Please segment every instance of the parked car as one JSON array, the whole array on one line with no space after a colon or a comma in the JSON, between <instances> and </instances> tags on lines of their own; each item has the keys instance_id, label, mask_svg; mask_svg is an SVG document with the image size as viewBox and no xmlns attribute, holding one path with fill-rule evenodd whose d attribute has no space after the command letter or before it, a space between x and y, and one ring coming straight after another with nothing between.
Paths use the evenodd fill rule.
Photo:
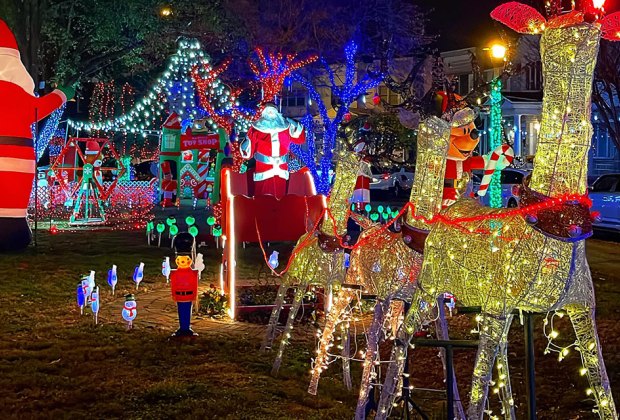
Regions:
<instances>
[{"instance_id":1,"label":"parked car","mask_svg":"<svg viewBox=\"0 0 620 420\"><path fill-rule=\"evenodd\" d=\"M514 208L519 206L519 187L523 182L524 177L531 173L527 170L512 168L506 168L501 172L500 179L502 194L502 207ZM482 177L482 173L477 170L474 174L474 191L478 191ZM490 197L488 193L481 198L481 202L486 205L489 205Z\"/></svg>"},{"instance_id":2,"label":"parked car","mask_svg":"<svg viewBox=\"0 0 620 420\"><path fill-rule=\"evenodd\" d=\"M391 174L391 177L394 178L394 195L397 197L404 196L408 197L412 188L414 179L414 173L406 171L405 168L401 168L399 171Z\"/></svg>"},{"instance_id":3,"label":"parked car","mask_svg":"<svg viewBox=\"0 0 620 420\"><path fill-rule=\"evenodd\" d=\"M372 176L370 184L370 189L372 194L373 191L378 192L388 193L393 191L395 187L395 179L391 175L387 169L373 167L371 169Z\"/></svg>"},{"instance_id":4,"label":"parked car","mask_svg":"<svg viewBox=\"0 0 620 420\"><path fill-rule=\"evenodd\" d=\"M595 227L607 229L620 230L620 174L607 174L599 177L592 185L589 189L589 196L592 201L592 211L601 213L599 219L593 223Z\"/></svg>"}]
</instances>

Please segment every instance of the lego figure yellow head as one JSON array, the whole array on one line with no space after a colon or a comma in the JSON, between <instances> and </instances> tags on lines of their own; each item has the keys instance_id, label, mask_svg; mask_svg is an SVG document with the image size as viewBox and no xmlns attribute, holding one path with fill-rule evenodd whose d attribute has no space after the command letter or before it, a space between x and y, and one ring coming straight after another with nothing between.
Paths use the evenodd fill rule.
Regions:
<instances>
[{"instance_id":1,"label":"lego figure yellow head","mask_svg":"<svg viewBox=\"0 0 620 420\"><path fill-rule=\"evenodd\" d=\"M182 269L185 268L191 268L192 260L190 256L188 255L178 255L175 260L177 267Z\"/></svg>"}]
</instances>

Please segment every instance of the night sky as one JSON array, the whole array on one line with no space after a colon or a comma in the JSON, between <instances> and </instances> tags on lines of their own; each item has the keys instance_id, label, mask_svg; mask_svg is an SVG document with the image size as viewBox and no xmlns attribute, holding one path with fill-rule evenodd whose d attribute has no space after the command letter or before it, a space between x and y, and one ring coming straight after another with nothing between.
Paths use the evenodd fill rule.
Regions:
<instances>
[{"instance_id":1,"label":"night sky","mask_svg":"<svg viewBox=\"0 0 620 420\"><path fill-rule=\"evenodd\" d=\"M493 40L498 38L499 30L502 25L492 20L489 15L493 8L510 0L417 0L419 4L426 10L434 10L429 17L430 21L428 25L429 30L440 35L438 46L442 51L477 46L486 46ZM605 12L609 14L620 10L620 0L605 0ZM536 7L539 11L543 11L543 0L516 0ZM564 0L563 3L568 3L565 7L571 2Z\"/></svg>"},{"instance_id":2,"label":"night sky","mask_svg":"<svg viewBox=\"0 0 620 420\"><path fill-rule=\"evenodd\" d=\"M494 7L507 1L505 0L419 0L419 4L426 10L433 10L430 16L429 29L432 33L440 35L438 46L442 51L477 46L484 46L497 37L498 25L488 16Z\"/></svg>"}]
</instances>

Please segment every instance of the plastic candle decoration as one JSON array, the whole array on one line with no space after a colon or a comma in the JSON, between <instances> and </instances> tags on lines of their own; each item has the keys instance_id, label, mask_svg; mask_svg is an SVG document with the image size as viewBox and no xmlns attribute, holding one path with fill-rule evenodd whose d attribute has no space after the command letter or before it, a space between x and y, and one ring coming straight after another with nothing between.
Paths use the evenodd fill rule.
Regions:
<instances>
[{"instance_id":1,"label":"plastic candle decoration","mask_svg":"<svg viewBox=\"0 0 620 420\"><path fill-rule=\"evenodd\" d=\"M80 308L80 313L82 316L85 303L85 295L83 286L82 281L80 281L77 286L76 295L77 300L77 304Z\"/></svg>"}]
</instances>

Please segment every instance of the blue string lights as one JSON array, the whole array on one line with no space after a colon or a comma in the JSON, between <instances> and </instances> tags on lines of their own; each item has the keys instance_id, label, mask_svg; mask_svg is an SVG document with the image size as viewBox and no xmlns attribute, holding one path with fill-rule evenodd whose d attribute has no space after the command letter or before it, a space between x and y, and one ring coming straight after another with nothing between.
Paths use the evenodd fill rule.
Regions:
<instances>
[{"instance_id":1,"label":"blue string lights","mask_svg":"<svg viewBox=\"0 0 620 420\"><path fill-rule=\"evenodd\" d=\"M66 103L52 112L43 126L36 137L36 123L31 126L33 140L36 139L36 161L40 160L51 140L57 130L63 113L66 107Z\"/></svg>"},{"instance_id":2,"label":"blue string lights","mask_svg":"<svg viewBox=\"0 0 620 420\"><path fill-rule=\"evenodd\" d=\"M314 152L314 139L312 136L312 148L309 144L306 152L302 152L300 156L315 178L317 192L321 194L328 194L330 190L330 171L333 166L333 155L336 145L338 130L349 110L351 104L368 91L377 87L383 79L383 75L379 73L367 73L360 77L356 77L357 68L355 59L359 48L354 41L350 41L345 47L345 75L343 84L336 83L336 72L334 68L323 62L333 96L338 104L336 108L334 117L330 119L327 107L323 101L313 81L297 73L292 75L293 80L303 86L308 92L309 100L316 103L324 129L322 151L318 169L316 169L315 154L310 152ZM311 118L304 123L307 133L313 133L314 123Z\"/></svg>"}]
</instances>

